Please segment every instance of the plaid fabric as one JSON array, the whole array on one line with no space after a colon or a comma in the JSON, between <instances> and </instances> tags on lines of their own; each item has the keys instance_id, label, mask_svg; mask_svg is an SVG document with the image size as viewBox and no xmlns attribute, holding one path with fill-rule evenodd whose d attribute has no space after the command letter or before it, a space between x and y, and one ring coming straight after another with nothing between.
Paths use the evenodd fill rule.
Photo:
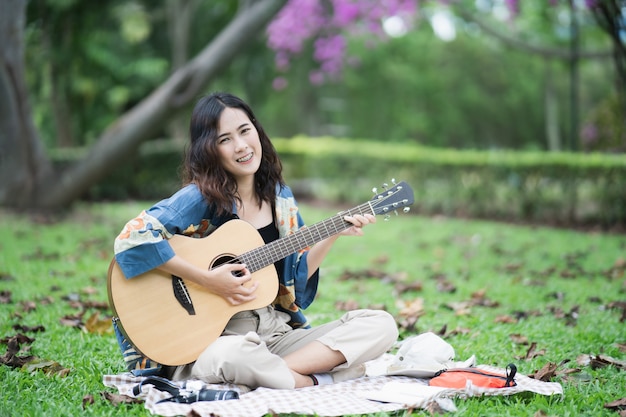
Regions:
<instances>
[{"instance_id":1,"label":"plaid fabric","mask_svg":"<svg viewBox=\"0 0 626 417\"><path fill-rule=\"evenodd\" d=\"M564 394L560 384L538 381L518 373L516 377L517 387L490 389L480 388L452 389L443 391L431 398L411 397L411 391L420 392L428 386L428 380L401 376L387 376L365 377L336 384L311 387L293 390L281 390L261 388L251 391L244 387L224 384L209 386L215 389L231 389L239 392L241 399L224 401L200 402L189 404L163 403L157 404L159 400L169 397L167 393L158 390L149 385L138 397L145 400L145 407L154 415L167 416L190 415L194 412L199 416L206 417L219 415L221 417L261 417L267 414L305 414L321 416L334 416L368 414L395 411L410 408L425 408L433 401L455 398L465 398L484 395L511 395L523 392L532 392L543 395ZM141 382L143 378L127 374L120 375L104 375L103 382L106 386L117 389L120 394L133 396L133 387ZM369 399L380 397L382 393L391 389L396 393L401 383L403 397L397 402L374 401ZM503 372L503 369L482 365L477 367L492 372Z\"/></svg>"}]
</instances>

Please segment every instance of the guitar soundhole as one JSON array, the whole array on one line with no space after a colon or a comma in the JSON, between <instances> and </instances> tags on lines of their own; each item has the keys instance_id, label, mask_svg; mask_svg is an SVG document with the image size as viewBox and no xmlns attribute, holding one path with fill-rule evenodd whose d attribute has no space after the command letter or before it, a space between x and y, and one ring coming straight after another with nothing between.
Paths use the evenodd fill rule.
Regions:
<instances>
[{"instance_id":1,"label":"guitar soundhole","mask_svg":"<svg viewBox=\"0 0 626 417\"><path fill-rule=\"evenodd\" d=\"M216 258L212 265L212 267L220 266L221 265L227 263L233 263L237 264L242 263L241 261L234 256L227 255L223 255L217 258ZM232 274L236 276L242 276L241 272L237 271L236 271Z\"/></svg>"}]
</instances>

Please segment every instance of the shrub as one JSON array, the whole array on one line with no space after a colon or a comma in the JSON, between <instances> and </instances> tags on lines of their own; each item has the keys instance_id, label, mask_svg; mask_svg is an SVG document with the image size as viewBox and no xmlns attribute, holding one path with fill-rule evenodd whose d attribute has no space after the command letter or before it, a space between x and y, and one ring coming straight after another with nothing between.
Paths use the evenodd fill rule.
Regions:
<instances>
[{"instance_id":1,"label":"shrub","mask_svg":"<svg viewBox=\"0 0 626 417\"><path fill-rule=\"evenodd\" d=\"M285 177L299 198L317 198L339 203L357 203L370 199L372 189L393 178L407 181L415 191L415 210L423 214L440 214L525 222L548 223L566 226L593 226L605 229L626 227L626 157L622 155L587 153L458 150L425 147L412 143L392 143L331 138L296 137L289 139L274 139L274 143L283 161ZM124 165L102 182L92 187L84 198L89 200L112 199L158 199L166 197L179 187L178 173L183 146L167 142L152 141L143 145L134 163ZM67 164L79 154L55 155L57 165Z\"/></svg>"}]
</instances>

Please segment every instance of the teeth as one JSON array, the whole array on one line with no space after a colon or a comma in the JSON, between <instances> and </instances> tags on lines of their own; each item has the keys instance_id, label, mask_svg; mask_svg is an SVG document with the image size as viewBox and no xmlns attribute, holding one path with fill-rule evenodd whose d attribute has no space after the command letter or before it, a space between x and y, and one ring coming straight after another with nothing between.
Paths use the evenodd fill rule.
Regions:
<instances>
[{"instance_id":1,"label":"teeth","mask_svg":"<svg viewBox=\"0 0 626 417\"><path fill-rule=\"evenodd\" d=\"M237 159L237 162L244 162L248 161L252 158L253 154L251 153L244 157Z\"/></svg>"}]
</instances>

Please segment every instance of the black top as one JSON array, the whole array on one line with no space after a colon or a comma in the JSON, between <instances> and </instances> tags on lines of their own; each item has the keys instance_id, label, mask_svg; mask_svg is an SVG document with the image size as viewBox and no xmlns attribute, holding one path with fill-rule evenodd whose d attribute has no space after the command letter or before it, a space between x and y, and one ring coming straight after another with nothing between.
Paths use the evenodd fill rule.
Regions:
<instances>
[{"instance_id":1,"label":"black top","mask_svg":"<svg viewBox=\"0 0 626 417\"><path fill-rule=\"evenodd\" d=\"M273 222L257 230L261 236L266 244L279 239L279 232L274 222ZM282 276L284 268L284 258L274 263L278 276Z\"/></svg>"}]
</instances>

